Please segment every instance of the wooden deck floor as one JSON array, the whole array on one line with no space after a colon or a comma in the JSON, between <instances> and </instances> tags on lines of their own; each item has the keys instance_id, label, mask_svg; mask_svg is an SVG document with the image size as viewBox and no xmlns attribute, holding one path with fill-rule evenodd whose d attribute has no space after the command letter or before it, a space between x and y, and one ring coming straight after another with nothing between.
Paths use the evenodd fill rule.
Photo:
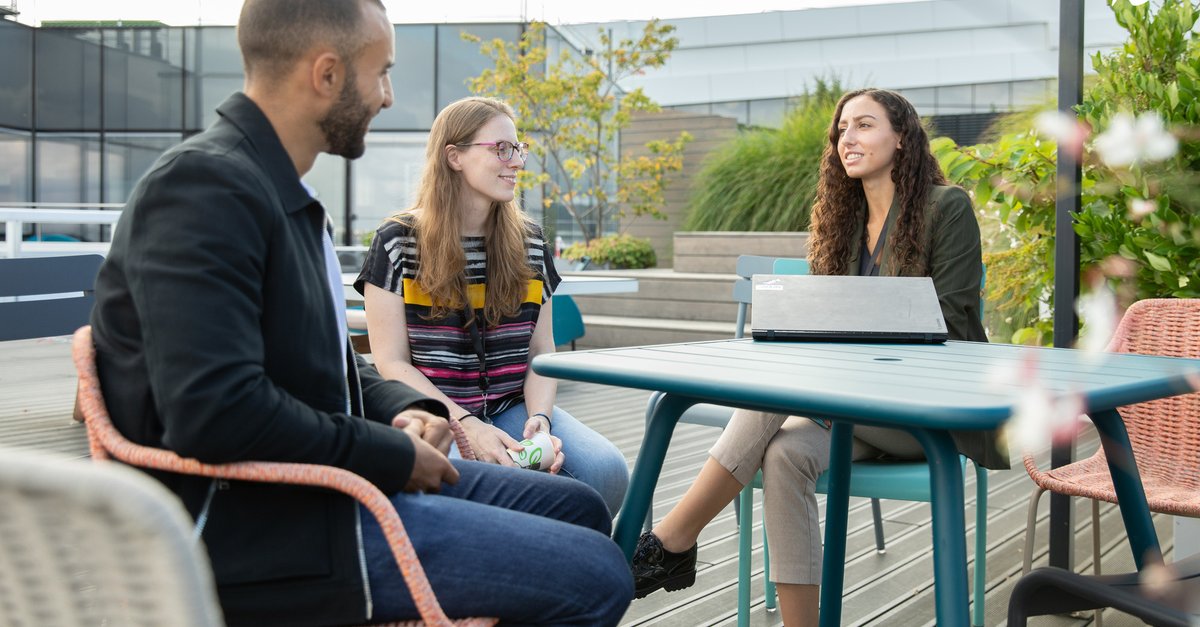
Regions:
<instances>
[{"instance_id":1,"label":"wooden deck floor","mask_svg":"<svg viewBox=\"0 0 1200 627\"><path fill-rule=\"evenodd\" d=\"M868 500L851 499L843 620L846 625L933 625L934 602L931 551L931 522L928 504L883 501L888 549L882 556L875 551ZM34 448L75 457L87 456L85 430L70 419L75 381L67 337L0 343L0 445ZM659 592L632 603L623 625L736 625L737 533L731 507L706 528L700 539L700 570L695 587L674 593ZM1014 470L990 473L987 545L987 625L1004 625L1008 596L1020 572L1027 504L1032 485L1019 462ZM559 388L559 404L617 443L632 466L643 432L646 392L565 382ZM719 432L713 428L680 424L672 442L654 500L655 515L660 516L676 503L698 470ZM1116 508L1102 506L1102 562L1105 572L1131 571L1132 563ZM755 508L754 580L752 626L782 625L778 615L763 608L761 515L761 501ZM1091 570L1091 532L1089 504L1077 502L1076 569ZM972 473L966 483L968 547L973 547L975 491ZM1045 562L1047 507L1043 498L1034 565ZM1072 626L1089 624L1089 619L1049 617L1030 621L1034 625ZM1169 516L1154 517L1168 557L1173 546ZM1141 624L1127 615L1106 611L1104 623L1110 627ZM1096 447L1095 437L1085 437L1080 443L1081 454L1089 454Z\"/></svg>"}]
</instances>

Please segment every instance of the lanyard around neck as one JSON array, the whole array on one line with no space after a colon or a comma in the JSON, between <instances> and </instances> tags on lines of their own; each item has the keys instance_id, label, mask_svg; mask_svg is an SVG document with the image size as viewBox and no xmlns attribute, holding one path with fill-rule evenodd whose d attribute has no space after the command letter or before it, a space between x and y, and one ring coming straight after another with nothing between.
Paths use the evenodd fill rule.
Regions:
<instances>
[{"instance_id":1,"label":"lanyard around neck","mask_svg":"<svg viewBox=\"0 0 1200 627\"><path fill-rule=\"evenodd\" d=\"M888 219L890 216L890 210L889 215L885 218L885 222L877 238L876 245L869 258L870 262L869 268L873 268L880 265L882 255L885 245L890 223ZM864 225L864 238L867 237L866 227Z\"/></svg>"},{"instance_id":2,"label":"lanyard around neck","mask_svg":"<svg viewBox=\"0 0 1200 627\"><path fill-rule=\"evenodd\" d=\"M466 326L471 336L472 344L478 360L479 366L478 384L483 401L482 414L481 418L487 420L487 391L490 386L490 382L487 370L486 348L484 334L480 327L479 321L482 316L482 310L477 311L472 309L468 298L464 306L464 317L466 321Z\"/></svg>"}]
</instances>

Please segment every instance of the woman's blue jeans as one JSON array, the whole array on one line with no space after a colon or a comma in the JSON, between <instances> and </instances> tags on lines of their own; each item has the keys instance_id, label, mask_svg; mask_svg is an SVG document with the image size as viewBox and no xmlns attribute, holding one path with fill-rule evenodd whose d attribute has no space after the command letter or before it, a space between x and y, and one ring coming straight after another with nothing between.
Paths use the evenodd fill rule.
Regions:
<instances>
[{"instance_id":1,"label":"woman's blue jeans","mask_svg":"<svg viewBox=\"0 0 1200 627\"><path fill-rule=\"evenodd\" d=\"M615 515L620 508L629 484L629 471L625 458L615 445L556 405L553 410L551 433L563 442L564 464L561 474L581 481L598 491L606 503L611 514ZM492 417L493 424L518 441L522 440L524 426L529 416L525 403L520 403L497 415ZM451 458L460 458L457 448L452 446Z\"/></svg>"},{"instance_id":2,"label":"woman's blue jeans","mask_svg":"<svg viewBox=\"0 0 1200 627\"><path fill-rule=\"evenodd\" d=\"M617 625L634 595L631 572L620 550L609 537L611 519L598 493L583 483L545 473L476 462L452 460L461 477L456 486L443 485L441 494L396 494L391 499L404 524L440 604L451 618L474 616L498 617L505 625ZM374 606L372 622L414 619L418 613L378 524L368 511L360 506L369 580Z\"/></svg>"}]
</instances>

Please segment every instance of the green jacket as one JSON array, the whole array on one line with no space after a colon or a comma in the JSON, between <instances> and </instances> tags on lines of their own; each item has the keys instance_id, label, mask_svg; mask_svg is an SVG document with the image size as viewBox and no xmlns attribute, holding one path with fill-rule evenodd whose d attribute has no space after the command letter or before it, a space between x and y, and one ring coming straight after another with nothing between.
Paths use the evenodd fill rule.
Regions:
<instances>
[{"instance_id":1,"label":"green jacket","mask_svg":"<svg viewBox=\"0 0 1200 627\"><path fill-rule=\"evenodd\" d=\"M981 320L981 291L983 274L980 233L971 200L960 187L936 186L931 191L925 210L925 226L922 246L951 340L987 341ZM964 431L952 433L960 452L987 468L1009 469L1008 453L997 437L997 432ZM891 263L891 240L885 242L880 261L880 274L885 276L920 275L915 272L899 272ZM853 246L846 274L858 274L861 246ZM895 199L887 216L887 232L892 233L899 210ZM862 242L865 217L857 226L852 241Z\"/></svg>"}]
</instances>

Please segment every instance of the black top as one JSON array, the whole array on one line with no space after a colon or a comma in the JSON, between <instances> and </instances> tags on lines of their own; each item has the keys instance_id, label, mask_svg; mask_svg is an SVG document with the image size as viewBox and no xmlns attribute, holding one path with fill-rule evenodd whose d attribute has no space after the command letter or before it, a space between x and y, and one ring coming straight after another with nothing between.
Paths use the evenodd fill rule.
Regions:
<instances>
[{"instance_id":1,"label":"black top","mask_svg":"<svg viewBox=\"0 0 1200 627\"><path fill-rule=\"evenodd\" d=\"M137 185L116 228L111 249L97 279L93 323L100 380L114 424L128 439L213 463L249 460L300 462L338 466L360 474L388 494L401 490L411 473L414 449L407 435L389 426L392 416L414 404L445 416L444 406L399 383L384 380L360 358L343 365L344 330L338 329L323 257L324 208L308 194L268 119L248 97L235 93L218 108L219 119L211 128L163 154ZM356 504L349 498L322 490L237 482L221 484L212 499L203 533L228 624L319 624L364 622L369 601L359 559ZM180 496L194 517L204 508L212 481L198 477L165 475L159 477Z\"/></svg>"}]
</instances>

